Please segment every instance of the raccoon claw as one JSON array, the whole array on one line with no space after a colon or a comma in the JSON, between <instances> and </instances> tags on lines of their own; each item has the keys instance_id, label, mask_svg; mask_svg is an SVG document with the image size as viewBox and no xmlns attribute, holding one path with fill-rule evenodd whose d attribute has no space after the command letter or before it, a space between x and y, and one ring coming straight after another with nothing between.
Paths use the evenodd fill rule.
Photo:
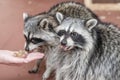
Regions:
<instances>
[{"instance_id":1,"label":"raccoon claw","mask_svg":"<svg viewBox=\"0 0 120 80\"><path fill-rule=\"evenodd\" d=\"M29 70L28 73L33 74L38 73L38 70Z\"/></svg>"},{"instance_id":2,"label":"raccoon claw","mask_svg":"<svg viewBox=\"0 0 120 80\"><path fill-rule=\"evenodd\" d=\"M42 78L42 80L48 80L46 78Z\"/></svg>"},{"instance_id":3,"label":"raccoon claw","mask_svg":"<svg viewBox=\"0 0 120 80\"><path fill-rule=\"evenodd\" d=\"M44 73L42 79L43 80L48 80L46 79L50 76L47 75L47 77Z\"/></svg>"}]
</instances>

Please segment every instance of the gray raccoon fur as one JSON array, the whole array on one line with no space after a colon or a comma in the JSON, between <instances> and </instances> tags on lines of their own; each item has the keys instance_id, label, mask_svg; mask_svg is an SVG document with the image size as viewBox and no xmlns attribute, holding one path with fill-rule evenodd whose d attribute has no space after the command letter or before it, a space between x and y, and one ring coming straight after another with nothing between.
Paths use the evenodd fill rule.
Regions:
<instances>
[{"instance_id":1,"label":"gray raccoon fur","mask_svg":"<svg viewBox=\"0 0 120 80\"><path fill-rule=\"evenodd\" d=\"M67 1L69 2L63 2L56 5L51 8L47 13L50 15L54 15L57 13L55 12L60 12L61 13L66 17L81 18L79 19L87 20L93 18L97 18L97 16L90 10L82 4L81 4L77 2Z\"/></svg>"},{"instance_id":2,"label":"gray raccoon fur","mask_svg":"<svg viewBox=\"0 0 120 80\"><path fill-rule=\"evenodd\" d=\"M83 78L79 77L82 78L79 80L119 80L119 74L120 76L119 68L120 64L119 63L119 58L120 49L119 51L120 45L120 33L119 29L112 25L100 23L99 22L97 28L96 26L94 32L95 30L97 37L97 43L94 50L95 50L94 55L93 53L90 57L89 55L90 60L88 62L87 66L84 67L87 67L84 72L79 72L84 74ZM48 62L45 64L48 66L47 68L50 66L52 66L51 70L46 71L45 73L47 73L43 76L44 78L44 80L46 80L46 79L49 75L52 70L53 69L57 69L56 74L57 72L57 76L62 76L64 77L65 75L61 73L63 73L67 74L60 68L64 65L63 63L68 60L68 62L70 58L68 59L66 58L65 60L64 56L66 56L66 52L64 55L64 52L59 54L62 54L58 56L57 53L58 55L57 51L60 52L59 49L59 47L55 46L50 47L52 46L48 47L48 53L49 55L47 56ZM57 8L57 6L53 8L47 13L43 13L43 17L40 16L41 14L34 16L30 18L27 18L25 23L27 23L27 21L32 20L32 18L36 19L36 23L42 23L40 22L44 19L47 19L49 23L48 17L49 16L53 17L53 19L57 21L56 22L57 25L53 25L50 23L51 24L53 28L53 29L59 25L61 24L56 20L55 14L57 11L55 10L56 12L54 13L54 8ZM85 7L81 5L80 5L83 10L85 9L85 12L81 12L81 16L80 17L76 16L75 18L79 18L83 20L88 20L92 18L97 18L95 17L94 17L94 13L93 13L88 9ZM69 11L68 14L66 14L63 12L59 11L58 12L64 13L63 14L68 17L67 15L69 15ZM65 4L72 4L70 3L77 4L73 2L69 2ZM68 77L66 80L69 80L69 77L73 77L72 75L70 76L65 76ZM117 66L111 66L112 64L115 65L117 64ZM75 16L70 15L70 17L74 17ZM70 12L72 14L73 14L71 9ZM46 25L45 28L49 29ZM40 24L38 28L42 26ZM89 15L86 17L87 13ZM112 74L110 77L109 74ZM50 30L46 30L47 32ZM60 63L61 61L62 59L62 63ZM83 14L86 13L86 15ZM111 53L114 52L114 54ZM77 11L76 14L78 13ZM48 44L51 45L53 44ZM63 56L62 58L60 57ZM62 65L57 65L60 64ZM113 75L116 74L118 75ZM64 79L59 79L62 80ZM78 79L73 79L76 80ZM64 4L63 2L62 4ZM66 9L65 11L67 11ZM53 10L53 14L52 12ZM45 14L45 18L44 16ZM51 54L50 52L51 50ZM68 73L67 75L69 75ZM59 77L61 78L63 77ZM57 80L59 80L58 78ZM36 18L37 16L37 19ZM34 25L34 22L33 23ZM68 70L69 72L69 69ZM73 70L74 72L74 69Z\"/></svg>"},{"instance_id":3,"label":"gray raccoon fur","mask_svg":"<svg viewBox=\"0 0 120 80\"><path fill-rule=\"evenodd\" d=\"M111 24L102 23L98 22L98 25L97 25L89 32L88 28L85 29L88 30L89 34L91 34L91 37L93 37L93 42L92 44L93 46L87 48L83 49L79 48L70 50L71 51L58 51L61 53L58 53L58 66L56 70L56 80L120 80L120 29L115 26ZM65 27L68 25L64 26L64 24L68 24L70 23L63 23L63 24L58 26L59 27ZM86 32L82 32L84 33L80 35L82 35ZM81 27L81 23L80 26L78 27ZM86 27L85 24L84 26ZM64 22L64 20L62 21ZM73 24L75 24L74 22ZM86 36L88 36L87 34ZM83 37L85 37L84 35Z\"/></svg>"},{"instance_id":4,"label":"gray raccoon fur","mask_svg":"<svg viewBox=\"0 0 120 80\"><path fill-rule=\"evenodd\" d=\"M26 26L29 27L30 27L30 26L34 28L34 27L38 27L40 30L40 28L44 28L44 30L48 32L49 30L50 32L49 27L50 26L53 28L51 32L54 32L54 28L58 26L60 24L56 19L56 15L55 17L56 12L60 12L65 16L63 17L68 17L68 16L76 18L80 18L84 20L87 20L93 18L97 18L95 14L83 5L79 3L75 2L68 1L70 2L66 2L60 3L51 8L48 12L41 13L34 16L30 16L26 14L28 16L24 16L24 21ZM35 66L35 70L32 70L32 72L37 72L38 68L37 70ZM51 45L53 45L52 43Z\"/></svg>"}]
</instances>

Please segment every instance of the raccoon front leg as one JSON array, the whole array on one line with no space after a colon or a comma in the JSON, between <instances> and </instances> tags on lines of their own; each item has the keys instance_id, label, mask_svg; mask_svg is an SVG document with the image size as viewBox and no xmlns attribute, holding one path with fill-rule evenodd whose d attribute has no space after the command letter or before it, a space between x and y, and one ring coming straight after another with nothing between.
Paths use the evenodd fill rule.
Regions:
<instances>
[{"instance_id":1,"label":"raccoon front leg","mask_svg":"<svg viewBox=\"0 0 120 80\"><path fill-rule=\"evenodd\" d=\"M31 73L37 73L39 70L40 64L42 60L43 59L41 59L37 60L37 61L32 69L27 72Z\"/></svg>"},{"instance_id":2,"label":"raccoon front leg","mask_svg":"<svg viewBox=\"0 0 120 80\"><path fill-rule=\"evenodd\" d=\"M56 70L55 80L63 80L62 77L62 75L59 68Z\"/></svg>"},{"instance_id":3,"label":"raccoon front leg","mask_svg":"<svg viewBox=\"0 0 120 80\"><path fill-rule=\"evenodd\" d=\"M43 79L41 80L47 80L49 77L52 71L54 70L52 66L46 64L46 69L43 75ZM51 63L51 65L52 65L52 64Z\"/></svg>"}]
</instances>

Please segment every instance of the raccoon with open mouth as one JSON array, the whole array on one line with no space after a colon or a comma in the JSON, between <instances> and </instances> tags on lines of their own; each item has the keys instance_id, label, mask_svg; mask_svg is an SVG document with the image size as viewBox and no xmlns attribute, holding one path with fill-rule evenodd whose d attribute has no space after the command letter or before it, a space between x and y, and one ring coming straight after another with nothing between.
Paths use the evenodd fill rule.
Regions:
<instances>
[{"instance_id":1,"label":"raccoon with open mouth","mask_svg":"<svg viewBox=\"0 0 120 80\"><path fill-rule=\"evenodd\" d=\"M63 18L63 15L59 13L59 16L57 16L58 21L61 23L58 27L55 28L55 30L59 36L60 37L60 41L61 49L57 55L58 62L58 66L56 70L56 80L120 80L120 29L115 26L111 24L102 23L100 22L96 19L82 20L79 18L70 18L72 17Z\"/></svg>"},{"instance_id":2,"label":"raccoon with open mouth","mask_svg":"<svg viewBox=\"0 0 120 80\"><path fill-rule=\"evenodd\" d=\"M53 69L56 69L56 80L107 80L120 80L119 76L120 76L119 72L120 68L119 58L120 48L120 30L113 25L101 23L97 18L98 25L94 26L93 25L96 23L96 20L93 12L92 12L84 6L80 4L73 2L68 2L64 3L61 3L50 9L48 12L39 14L34 16L29 16L26 12L23 16L25 24L24 31L25 38L26 40L26 44L25 46L27 51L32 51L40 46L44 46L46 47L41 49L45 49L47 50L43 50L47 55L46 66L46 70L43 76L43 80L46 80ZM88 26L87 29L81 28L80 28L82 32L77 32L71 34L68 30L74 30L74 27L68 27L71 29L68 29L64 30L65 29L63 24L63 20L66 22L63 18L64 14L64 18L69 17L77 18L82 19L75 22L81 22L81 25L86 26L82 23L86 22L87 26ZM79 54L80 52L74 57L75 56L70 55L67 54L72 53L78 53L73 50L80 50L84 51L88 50L88 54L87 56L87 52ZM79 40L72 37L72 35L79 35L81 43L79 45ZM37 72L39 67L39 63L38 61L37 66L34 70L30 71L31 72ZM61 31L62 32L60 27L57 28L60 24L63 25L63 32L64 34L61 35ZM55 17L56 12L60 12L63 14L61 18L61 13L57 13L57 18ZM73 26L74 25L72 22L71 24L65 24ZM62 46L58 47L58 43L59 45L61 41L61 45ZM87 31L90 34L85 35ZM70 22L74 21L74 19L73 18ZM88 28L91 25L94 27L92 28L93 27ZM56 37L56 32L58 32L57 36ZM58 35L60 36L60 40L59 42L59 38ZM68 67L72 65L72 68ZM70 35L66 35L66 33L69 34ZM89 46L87 46L90 41ZM76 57L81 56L81 58ZM73 75L74 71L75 73L73 77ZM83 29L84 30L86 31L84 33ZM70 38L68 40L67 36L68 37ZM79 59L80 59L80 63L79 64ZM76 67L78 68L76 70L75 66ZM72 56L72 60L70 57ZM80 73L80 77L79 75L78 73ZM68 56L65 58L63 57ZM87 24L90 23L92 23L91 24ZM80 24L77 25L80 26ZM75 42L76 40L77 44ZM57 55L60 54L62 55ZM79 31L79 27L78 30Z\"/></svg>"},{"instance_id":3,"label":"raccoon with open mouth","mask_svg":"<svg viewBox=\"0 0 120 80\"><path fill-rule=\"evenodd\" d=\"M67 1L69 2L63 2L56 5L51 8L48 12L44 12L36 15L35 16L31 16L26 13L23 14L24 24L25 28L24 26L24 33L26 41L25 48L26 51L35 51L36 49L36 52L38 48L42 48L38 51L47 51L43 49L45 49L45 45L52 45L56 44L55 45L59 42L60 41L56 40L53 38L51 37L54 37L56 33L55 33L54 29L59 25L60 25L59 21L57 20L55 14L56 16L56 12L59 12L63 14L65 16L63 17L68 17L68 16L76 18L81 18L79 19L87 20L93 18L97 18L95 14L83 5L79 3L75 2ZM41 60L39 60L33 69L33 70L30 71L30 73L36 73L38 70L40 63ZM58 41L57 43L56 41L57 41Z\"/></svg>"}]
</instances>

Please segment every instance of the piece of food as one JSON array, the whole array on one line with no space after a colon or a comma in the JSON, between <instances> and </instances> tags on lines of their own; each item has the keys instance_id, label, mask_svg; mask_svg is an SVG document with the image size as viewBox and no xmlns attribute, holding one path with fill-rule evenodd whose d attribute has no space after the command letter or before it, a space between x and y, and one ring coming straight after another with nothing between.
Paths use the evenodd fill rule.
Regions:
<instances>
[{"instance_id":1,"label":"piece of food","mask_svg":"<svg viewBox=\"0 0 120 80\"><path fill-rule=\"evenodd\" d=\"M23 50L19 50L21 51L15 52L15 57L25 58L27 54L27 52Z\"/></svg>"}]
</instances>

